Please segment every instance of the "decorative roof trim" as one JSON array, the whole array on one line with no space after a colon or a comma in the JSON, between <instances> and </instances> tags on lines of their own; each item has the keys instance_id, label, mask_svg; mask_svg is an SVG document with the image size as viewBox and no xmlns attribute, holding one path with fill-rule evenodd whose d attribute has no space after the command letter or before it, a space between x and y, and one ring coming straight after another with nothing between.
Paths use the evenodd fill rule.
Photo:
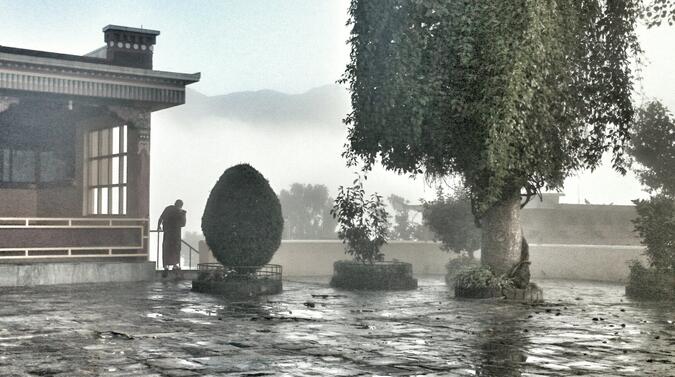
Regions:
<instances>
[{"instance_id":1,"label":"decorative roof trim","mask_svg":"<svg viewBox=\"0 0 675 377\"><path fill-rule=\"evenodd\" d=\"M72 77L55 74L50 75L37 73L30 71L4 70L0 64L0 93L5 90L64 95L80 96L127 101L144 102L150 104L164 104L160 106L152 106L157 109L183 104L185 101L185 90L183 85L155 85L141 82L135 83L122 81L94 79L87 77Z\"/></svg>"},{"instance_id":2,"label":"decorative roof trim","mask_svg":"<svg viewBox=\"0 0 675 377\"><path fill-rule=\"evenodd\" d=\"M81 71L94 74L117 75L130 76L136 78L149 78L163 80L179 81L183 85L187 85L199 81L201 77L201 73L188 74L127 67L105 64L92 63L41 57L13 54L0 52L0 62L8 62L27 65L28 66L42 66L52 68L65 69L69 71Z\"/></svg>"}]
</instances>

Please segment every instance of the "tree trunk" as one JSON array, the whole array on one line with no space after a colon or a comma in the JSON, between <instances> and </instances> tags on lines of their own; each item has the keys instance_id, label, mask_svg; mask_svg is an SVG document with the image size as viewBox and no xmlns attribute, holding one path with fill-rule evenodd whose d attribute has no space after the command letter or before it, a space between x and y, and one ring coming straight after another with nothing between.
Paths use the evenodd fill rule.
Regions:
<instances>
[{"instance_id":1,"label":"tree trunk","mask_svg":"<svg viewBox=\"0 0 675 377\"><path fill-rule=\"evenodd\" d=\"M508 274L514 266L520 261L522 237L520 215L520 195L514 195L513 197L500 201L487 211L482 219L481 228L482 234L481 261L483 265L487 265L491 267L495 275Z\"/></svg>"}]
</instances>

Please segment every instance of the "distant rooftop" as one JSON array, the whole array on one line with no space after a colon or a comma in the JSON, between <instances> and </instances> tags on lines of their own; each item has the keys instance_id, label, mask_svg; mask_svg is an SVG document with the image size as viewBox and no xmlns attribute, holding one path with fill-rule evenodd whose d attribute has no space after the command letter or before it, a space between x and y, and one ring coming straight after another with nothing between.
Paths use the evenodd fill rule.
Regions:
<instances>
[{"instance_id":1,"label":"distant rooftop","mask_svg":"<svg viewBox=\"0 0 675 377\"><path fill-rule=\"evenodd\" d=\"M29 56L43 58L49 58L70 61L77 61L90 63L105 64L107 63L105 58L100 58L89 56L84 56L51 52L45 51L19 48L4 46L0 45L0 53Z\"/></svg>"},{"instance_id":2,"label":"distant rooftop","mask_svg":"<svg viewBox=\"0 0 675 377\"><path fill-rule=\"evenodd\" d=\"M148 29L123 26L109 24L102 29L103 32L112 31L118 31L134 33L138 33L154 35L159 35L160 31Z\"/></svg>"}]
</instances>

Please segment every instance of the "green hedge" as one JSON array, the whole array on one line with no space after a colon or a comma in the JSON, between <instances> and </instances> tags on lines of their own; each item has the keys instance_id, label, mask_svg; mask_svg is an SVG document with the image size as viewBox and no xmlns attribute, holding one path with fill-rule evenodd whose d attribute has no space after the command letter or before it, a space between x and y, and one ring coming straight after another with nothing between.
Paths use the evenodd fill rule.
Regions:
<instances>
[{"instance_id":1,"label":"green hedge","mask_svg":"<svg viewBox=\"0 0 675 377\"><path fill-rule=\"evenodd\" d=\"M205 239L215 258L225 266L261 266L269 262L280 245L283 228L283 218L279 200L266 179L255 169L247 164L240 164L226 170L215 185L210 193L202 219L202 229Z\"/></svg>"},{"instance_id":2,"label":"green hedge","mask_svg":"<svg viewBox=\"0 0 675 377\"><path fill-rule=\"evenodd\" d=\"M633 261L630 267L629 283L626 287L626 294L631 297L635 298L652 299L666 299L675 300L675 272L672 270L658 270L654 268L650 268L644 267L639 261Z\"/></svg>"}]
</instances>

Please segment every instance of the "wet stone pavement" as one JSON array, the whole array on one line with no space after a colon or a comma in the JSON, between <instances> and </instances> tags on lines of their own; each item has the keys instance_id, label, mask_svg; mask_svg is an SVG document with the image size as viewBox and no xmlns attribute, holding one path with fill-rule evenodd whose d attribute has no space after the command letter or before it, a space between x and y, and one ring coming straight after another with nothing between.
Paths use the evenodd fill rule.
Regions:
<instances>
[{"instance_id":1,"label":"wet stone pavement","mask_svg":"<svg viewBox=\"0 0 675 377\"><path fill-rule=\"evenodd\" d=\"M675 304L641 303L624 298L622 285L542 280L547 303L535 306L494 301L454 299L440 277L422 277L417 290L405 292L345 292L327 287L328 278L284 281L284 293L241 303L190 291L190 283L138 283L115 285L89 285L0 289L0 376L369 376L376 375L409 376L675 376Z\"/></svg>"}]
</instances>

